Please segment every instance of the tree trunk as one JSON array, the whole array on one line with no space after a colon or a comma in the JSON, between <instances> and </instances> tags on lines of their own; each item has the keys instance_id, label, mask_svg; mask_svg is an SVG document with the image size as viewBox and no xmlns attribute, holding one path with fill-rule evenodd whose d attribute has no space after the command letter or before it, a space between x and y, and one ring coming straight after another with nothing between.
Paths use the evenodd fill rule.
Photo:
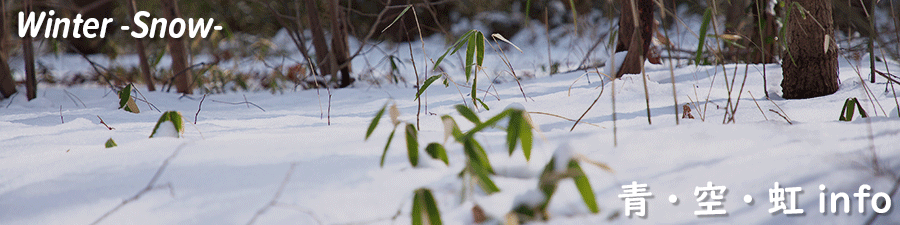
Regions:
<instances>
[{"instance_id":1,"label":"tree trunk","mask_svg":"<svg viewBox=\"0 0 900 225\"><path fill-rule=\"evenodd\" d=\"M620 17L619 26L620 26L616 52L628 51L625 60L616 75L616 78L620 77L625 74L639 74L643 65L643 61L650 52L649 48L652 38L654 22L653 17L653 2L650 0L622 0L623 9ZM634 13L637 13L638 25L634 21L635 17Z\"/></svg>"},{"instance_id":2,"label":"tree trunk","mask_svg":"<svg viewBox=\"0 0 900 225\"><path fill-rule=\"evenodd\" d=\"M751 4L751 12L753 19L752 23L757 25L751 27L754 29L750 37L754 45L746 47L752 48L752 62L766 64L775 62L775 45L777 25L775 15L766 11L767 5L767 0L754 0Z\"/></svg>"},{"instance_id":3,"label":"tree trunk","mask_svg":"<svg viewBox=\"0 0 900 225\"><path fill-rule=\"evenodd\" d=\"M36 98L36 92L37 86L34 60L33 39L30 35L26 35L22 40L26 77L26 90L27 98L29 101ZM25 0L25 12L32 12L32 0Z\"/></svg>"},{"instance_id":4,"label":"tree trunk","mask_svg":"<svg viewBox=\"0 0 900 225\"><path fill-rule=\"evenodd\" d=\"M187 53L183 41L179 38L175 38L168 36L167 38L170 54L172 58L172 69L176 88L179 93L186 94L192 94L193 89L189 82L193 78L192 73L188 67L187 62ZM166 18L170 21L181 17L175 0L163 0L162 2Z\"/></svg>"},{"instance_id":5,"label":"tree trunk","mask_svg":"<svg viewBox=\"0 0 900 225\"><path fill-rule=\"evenodd\" d=\"M349 86L353 81L350 76L350 71L351 67L348 60L349 50L347 44L347 23L346 16L340 8L338 4L338 0L329 0L330 4L329 5L330 11L333 18L331 18L332 34L332 54L334 57L332 73L335 77L340 70L341 75L341 82L340 87L343 88Z\"/></svg>"},{"instance_id":6,"label":"tree trunk","mask_svg":"<svg viewBox=\"0 0 900 225\"><path fill-rule=\"evenodd\" d=\"M309 24L309 28L313 37L313 45L315 49L317 66L319 66L320 76L324 76L332 72L328 54L330 51L323 32L322 24L319 19L320 18L317 5L316 4L316 0L305 0L306 13Z\"/></svg>"},{"instance_id":7,"label":"tree trunk","mask_svg":"<svg viewBox=\"0 0 900 225\"><path fill-rule=\"evenodd\" d=\"M797 99L818 97L833 94L839 89L837 50L836 45L833 41L834 31L833 32L832 1L810 0L789 0L786 5L792 5L794 1L798 3L804 8L810 12L804 20L797 7L790 7L792 15L788 24L786 37L789 51L783 55L783 72L784 78L781 84L783 91L783 97L787 99ZM828 40L828 49L823 48ZM830 39L825 39L827 35Z\"/></svg>"},{"instance_id":8,"label":"tree trunk","mask_svg":"<svg viewBox=\"0 0 900 225\"><path fill-rule=\"evenodd\" d=\"M152 78L149 63L144 45L142 39L135 38L134 42L136 46L138 57L139 55L141 73L149 91L154 91L156 90L154 82ZM129 17L133 18L136 11L136 6L134 0L127 0L128 4Z\"/></svg>"},{"instance_id":9,"label":"tree trunk","mask_svg":"<svg viewBox=\"0 0 900 225\"><path fill-rule=\"evenodd\" d=\"M15 81L12 77L10 69L8 65L8 55L9 50L6 49L7 26L6 13L6 1L0 1L0 99L9 97L16 92L15 85Z\"/></svg>"}]
</instances>

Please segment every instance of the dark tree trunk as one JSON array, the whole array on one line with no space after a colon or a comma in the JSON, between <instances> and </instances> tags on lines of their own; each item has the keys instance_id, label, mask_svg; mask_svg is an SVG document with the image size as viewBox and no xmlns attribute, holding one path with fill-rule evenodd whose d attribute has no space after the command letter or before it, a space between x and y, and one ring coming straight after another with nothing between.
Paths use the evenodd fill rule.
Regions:
<instances>
[{"instance_id":1,"label":"dark tree trunk","mask_svg":"<svg viewBox=\"0 0 900 225\"><path fill-rule=\"evenodd\" d=\"M6 39L7 35L6 24L6 1L0 1L0 99L9 97L16 92L14 79L12 77L10 69L8 65L8 52L9 52L6 48Z\"/></svg>"},{"instance_id":2,"label":"dark tree trunk","mask_svg":"<svg viewBox=\"0 0 900 225\"><path fill-rule=\"evenodd\" d=\"M332 74L336 76L339 70L341 74L341 79L340 88L347 87L353 82L350 76L350 71L351 67L348 59L349 51L347 44L347 23L346 16L340 8L338 1L340 0L329 0L329 8L332 16L331 20L332 32L332 54L334 57L332 72Z\"/></svg>"},{"instance_id":3,"label":"dark tree trunk","mask_svg":"<svg viewBox=\"0 0 900 225\"><path fill-rule=\"evenodd\" d=\"M37 86L34 61L33 39L30 35L26 35L22 40L26 77L26 90L27 98L29 101L36 98L36 94ZM32 0L25 0L25 12L31 12L33 8L32 4Z\"/></svg>"},{"instance_id":4,"label":"dark tree trunk","mask_svg":"<svg viewBox=\"0 0 900 225\"><path fill-rule=\"evenodd\" d=\"M322 24L319 19L320 18L317 5L315 0L305 0L306 13L309 24L309 28L312 34L313 41L313 45L315 49L316 57L316 63L319 69L320 73L319 75L324 76L332 72L328 54L330 51L323 32Z\"/></svg>"},{"instance_id":5,"label":"dark tree trunk","mask_svg":"<svg viewBox=\"0 0 900 225\"><path fill-rule=\"evenodd\" d=\"M622 0L623 9L620 17L618 39L616 52L628 51L625 60L616 75L617 78L625 74L639 74L643 65L643 61L650 52L649 48L652 38L654 22L653 17L653 7L654 5L652 0ZM634 18L635 18L633 13L637 13L639 23L635 25ZM631 7L634 2L636 8Z\"/></svg>"},{"instance_id":6,"label":"dark tree trunk","mask_svg":"<svg viewBox=\"0 0 900 225\"><path fill-rule=\"evenodd\" d=\"M168 35L167 39L171 57L172 57L172 69L176 88L179 93L188 94L192 94L193 89L189 83L193 76L187 64L187 53L183 41L179 38L174 38ZM180 18L181 16L178 10L177 3L173 0L163 0L162 2L166 17L168 21L172 21L176 18Z\"/></svg>"},{"instance_id":7,"label":"dark tree trunk","mask_svg":"<svg viewBox=\"0 0 900 225\"><path fill-rule=\"evenodd\" d=\"M751 12L753 19L752 23L757 25L751 27L753 27L750 37L754 44L748 47L752 49L752 63L762 63L766 64L775 62L775 40L777 27L776 16L766 11L767 0L754 0L751 4Z\"/></svg>"},{"instance_id":8,"label":"dark tree trunk","mask_svg":"<svg viewBox=\"0 0 900 225\"><path fill-rule=\"evenodd\" d=\"M783 72L784 78L781 84L783 91L783 97L787 99L795 99L810 98L834 94L839 88L837 52L836 44L832 41L833 37L832 2L817 0L789 0L787 5L792 5L794 1L810 12L806 19L802 18L796 7L790 7L793 14L798 16L791 16L788 24L786 37L789 51L783 54ZM826 41L829 41L828 49L824 49ZM826 34L831 40L825 40Z\"/></svg>"},{"instance_id":9,"label":"dark tree trunk","mask_svg":"<svg viewBox=\"0 0 900 225\"><path fill-rule=\"evenodd\" d=\"M149 63L144 45L142 39L135 38L134 41L136 47L140 62L140 67L142 76L147 86L148 90L152 92L156 90L154 82L152 78ZM127 0L128 4L129 17L133 18L136 11L136 6L134 0Z\"/></svg>"}]
</instances>

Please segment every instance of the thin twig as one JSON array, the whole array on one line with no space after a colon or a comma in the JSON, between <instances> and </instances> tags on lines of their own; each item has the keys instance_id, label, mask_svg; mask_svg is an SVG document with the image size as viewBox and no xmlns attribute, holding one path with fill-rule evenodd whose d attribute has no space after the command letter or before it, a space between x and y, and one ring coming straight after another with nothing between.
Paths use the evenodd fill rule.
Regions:
<instances>
[{"instance_id":1,"label":"thin twig","mask_svg":"<svg viewBox=\"0 0 900 225\"><path fill-rule=\"evenodd\" d=\"M197 122L198 115L202 108L202 104L208 94L204 94L198 106L198 110L195 114L194 124L198 123Z\"/></svg>"},{"instance_id":2,"label":"thin twig","mask_svg":"<svg viewBox=\"0 0 900 225\"><path fill-rule=\"evenodd\" d=\"M140 92L138 88L133 88L132 90L138 93L141 97L142 98L134 98L140 101L145 102L148 106L149 108L154 109L159 112L161 112L161 110L153 104L148 101L144 95Z\"/></svg>"},{"instance_id":3,"label":"thin twig","mask_svg":"<svg viewBox=\"0 0 900 225\"><path fill-rule=\"evenodd\" d=\"M9 107L12 103L14 99L19 93L20 92L17 92L13 94L9 99L9 101L6 107L6 108L10 108Z\"/></svg>"},{"instance_id":4,"label":"thin twig","mask_svg":"<svg viewBox=\"0 0 900 225\"><path fill-rule=\"evenodd\" d=\"M136 201L146 193L160 187L165 187L167 186L170 190L170 194L174 195L170 184L167 185L157 186L156 183L169 164L178 154L189 142L185 142L178 146L174 152L167 158L163 162L151 179L147 185L132 197L122 201L121 203L98 218L98 219L91 223L91 225L97 224L129 203Z\"/></svg>"},{"instance_id":5,"label":"thin twig","mask_svg":"<svg viewBox=\"0 0 900 225\"><path fill-rule=\"evenodd\" d=\"M99 120L100 118L100 123L104 125L108 130L113 130L116 128L113 128L106 124L98 114L97 118L98 117Z\"/></svg>"},{"instance_id":6,"label":"thin twig","mask_svg":"<svg viewBox=\"0 0 900 225\"><path fill-rule=\"evenodd\" d=\"M292 175L295 169L298 164L296 163L291 163L290 167L284 178L284 179L278 188L275 194L270 202L256 212L247 224L249 225L255 223L256 219L267 211L272 207L277 205L278 201L284 190L284 189L289 182Z\"/></svg>"},{"instance_id":7,"label":"thin twig","mask_svg":"<svg viewBox=\"0 0 900 225\"><path fill-rule=\"evenodd\" d=\"M754 96L753 97L752 92L748 91L748 94L752 95L751 96L751 97L761 113L764 117L766 120L767 122L768 120L768 119L766 115L764 113Z\"/></svg>"},{"instance_id":8,"label":"thin twig","mask_svg":"<svg viewBox=\"0 0 900 225\"><path fill-rule=\"evenodd\" d=\"M773 109L769 109L769 111L773 112L780 116L784 119L790 124L792 125L793 124L791 120L787 117L778 111L777 111Z\"/></svg>"},{"instance_id":9,"label":"thin twig","mask_svg":"<svg viewBox=\"0 0 900 225\"><path fill-rule=\"evenodd\" d=\"M220 103L234 105L247 104L252 105L261 110L264 112L266 111L266 110L254 103L248 101L240 102L227 102L215 100L210 100L217 103Z\"/></svg>"},{"instance_id":10,"label":"thin twig","mask_svg":"<svg viewBox=\"0 0 900 225\"><path fill-rule=\"evenodd\" d=\"M586 115L592 108L597 102L600 98L605 90L605 86L602 82L602 78L601 80L601 90L597 97L581 116L577 119L570 130L571 131L569 132L574 131L575 128L579 123ZM613 112L613 118L615 118L615 112ZM614 108L614 102L613 104L613 110ZM596 72L599 74L599 71ZM614 82L614 79L611 81ZM613 102L615 101L613 98Z\"/></svg>"},{"instance_id":11,"label":"thin twig","mask_svg":"<svg viewBox=\"0 0 900 225\"><path fill-rule=\"evenodd\" d=\"M63 89L64 93L71 99L77 108L78 104L79 103L75 102L76 98L81 104L83 108L86 108L86 106L84 102L77 96L69 92L65 89Z\"/></svg>"}]
</instances>

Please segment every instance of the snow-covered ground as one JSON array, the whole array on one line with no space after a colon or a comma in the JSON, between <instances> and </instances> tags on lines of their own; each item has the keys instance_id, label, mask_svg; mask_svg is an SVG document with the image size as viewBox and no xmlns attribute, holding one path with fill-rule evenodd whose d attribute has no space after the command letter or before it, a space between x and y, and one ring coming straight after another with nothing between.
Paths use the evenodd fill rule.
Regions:
<instances>
[{"instance_id":1,"label":"snow-covered ground","mask_svg":"<svg viewBox=\"0 0 900 225\"><path fill-rule=\"evenodd\" d=\"M482 78L497 79L496 85L481 81L479 87L491 93L478 92L492 110L477 113L483 119L516 102L524 106L538 128L531 160L527 162L519 151L509 157L503 131L491 128L475 136L487 150L498 175L492 177L502 191L493 195L462 194L467 183L456 176L465 164L461 144L447 144L450 166L428 159L414 169L409 165L401 133L394 139L383 167L378 164L391 125L384 120L367 142L364 132L377 111L387 102L398 104L401 120L415 123L417 107L413 85L372 84L359 81L354 88L332 90L330 104L327 91L305 90L273 95L267 92L214 95L182 97L173 93L150 92L136 85L154 108L139 100L140 115L118 110L118 97L106 87L41 87L37 99L29 102L22 96L0 101L0 224L87 224L100 220L100 224L264 224L409 224L412 195L415 189L428 186L434 193L445 224L471 224L473 204L480 205L493 222L502 221L516 199L529 198L537 188L537 174L560 146L612 167L613 173L583 164L600 207L599 214L590 214L572 181L562 182L550 205L550 224L861 224L874 214L870 197L865 200L865 213L859 213L859 201L853 196L864 183L871 186L869 193L890 192L896 181L890 175L876 174L873 158L884 171L900 171L900 121L893 93L882 78L875 85L860 79L869 73L866 56L859 60L840 58L841 90L830 96L801 100L780 99L781 65L680 66L672 70L678 99L677 114L672 96L672 75L668 65L648 65L646 85L653 123L648 125L643 81L640 75L628 75L615 83L616 123L612 119L612 83L601 83L597 75L578 71L549 75L540 66L547 66L547 45L540 27L510 39L525 51L504 50L519 75L529 74L518 86L508 74L499 54L488 49ZM440 115L450 114L465 129L472 127L453 107L466 101L468 89L451 84L448 89L437 83L424 94L419 133L420 144L445 140ZM593 41L588 33L578 37L562 34L550 52L562 72L576 68ZM796 208L806 210L803 215L770 214L770 191L777 181L781 187L800 187ZM701 208L694 190L709 183L727 188L722 201L726 216L695 216ZM646 217L626 217L622 186L634 182L649 185ZM183 138L148 138L161 113L170 110L180 111L186 120ZM851 198L851 213L819 213L819 186L825 184L828 197L833 192L846 192ZM446 48L442 36L411 45L420 73L425 56L435 60ZM408 45L385 46L354 61L354 68L366 68L389 53L408 61ZM856 96L872 118L837 121L845 99ZM60 73L88 68L79 57L65 56L40 58ZM738 75L731 99L740 99L734 123L722 125L729 94L725 84ZM442 66L458 83L464 80L459 58L451 55ZM571 133L573 122L539 113L549 113L577 120L603 90L598 102ZM897 209L878 216L876 224L900 224ZM677 120L685 103L692 103L692 119ZM407 81L415 81L409 61L400 70ZM889 62L890 69L879 63L880 71L900 71L897 62ZM900 196L893 195L889 205L900 208ZM104 143L112 137L119 147L105 148ZM596 60L606 60L601 46ZM765 99L764 86L772 100ZM790 119L791 124L770 109ZM670 194L679 200L670 204ZM866 85L874 98L867 97ZM293 45L278 44L287 50ZM761 77L765 69L767 84ZM614 145L614 126L618 145Z\"/></svg>"}]
</instances>

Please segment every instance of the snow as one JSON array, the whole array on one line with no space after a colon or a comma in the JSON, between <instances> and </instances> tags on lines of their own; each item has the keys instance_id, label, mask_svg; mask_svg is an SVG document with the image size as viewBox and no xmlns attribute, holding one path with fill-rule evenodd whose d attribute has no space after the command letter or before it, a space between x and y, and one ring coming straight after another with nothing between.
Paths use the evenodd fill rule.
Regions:
<instances>
[{"instance_id":1,"label":"snow","mask_svg":"<svg viewBox=\"0 0 900 225\"><path fill-rule=\"evenodd\" d=\"M36 101L25 101L23 95L0 101L0 224L89 224L145 188L167 158L176 153L151 190L103 219L100 224L244 224L270 203L289 173L275 206L258 216L257 223L344 224L408 224L413 191L423 186L432 190L446 224L471 224L473 205L479 205L494 222L502 222L505 215L518 204L537 205L545 198L536 187L539 173L551 158L568 159L577 154L609 166L612 172L581 162L602 211L590 214L572 180L561 181L549 204L550 224L860 224L873 214L871 207L858 214L856 198L852 198L853 214L819 214L819 184L827 185L827 192L856 193L862 184L872 185L872 192L889 192L896 181L873 171L873 154L885 171L900 171L900 120L897 113L892 92L886 92L883 78L872 84L857 74L868 74L868 58L840 60L841 89L833 95L803 100L780 99L781 65L758 65L680 66L673 71L679 106L673 106L672 79L666 59L663 65L646 65L652 125L648 124L644 88L640 75L626 75L615 82L616 120L614 141L610 83L596 82L594 73L581 80L584 70L551 75L539 68L548 61L543 28L533 27L510 39L526 53L506 53L518 73L533 72L534 77L520 80L525 99L496 52L486 51L484 73L497 80L483 101L494 110L477 112L482 120L499 113L504 106L578 119L603 89L603 96L572 132L573 121L533 113L530 118L537 129L530 162L518 151L509 157L504 129L487 129L475 136L485 149L497 174L492 177L501 191L487 196L476 186L458 176L466 160L461 145L447 140L441 115L452 115L463 131L474 126L456 112L454 105L472 103L453 86L433 85L421 98L426 105L417 121L418 106L412 84L375 84L360 82L353 88L333 90L329 116L327 96L315 90L291 91L274 95L264 92L209 95L201 107L199 95L184 97L174 93L149 92L136 85L157 110L142 102L139 115L117 109L118 98L106 88L90 86L68 87L41 85ZM419 148L431 142L446 143L450 167L419 151L420 167L409 165L402 127L394 137L383 167L378 164L392 125L386 115L367 142L363 138L370 121L386 101L396 103L397 122L420 123ZM693 191L709 182L728 187L723 204L728 216L698 217L693 212L700 209ZM594 39L557 35L563 31L551 32L560 44L551 45L553 58L561 62L560 71L577 68L583 54L571 49L587 49ZM647 199L647 218L625 217L621 186L635 181L648 184L653 197ZM783 187L803 187L797 203L805 215L770 214L769 190L776 181ZM177 110L186 118L182 138L148 138L162 111ZM86 70L79 56L41 57L51 69L68 74ZM384 46L385 51L373 51L352 62L357 69L391 54L409 60L409 46ZM737 90L747 70L734 124L722 124L728 99L738 100L738 90L729 94L723 81L737 77ZM871 118L856 117L852 122L837 122L841 106L848 97L857 97ZM413 55L417 59L440 56L446 48L442 36L425 39L427 49L413 43ZM442 67L458 82L465 79L457 56L448 56ZM877 224L900 224L897 209L878 217ZM694 119L683 119L676 125L682 105L690 103ZM410 63L400 68L407 81L415 82ZM879 70L900 71L897 62L876 65ZM247 100L265 109L213 102L242 102ZM115 148L103 148L110 137L120 144ZM98 61L102 64L125 63L133 57L124 55L120 62ZM755 199L752 205L741 201L746 194ZM679 204L669 203L668 196L675 194ZM891 205L898 206L900 196L893 195ZM479 82L479 87L487 88L490 82ZM769 109L788 117L792 124ZM768 83L761 78L765 68ZM108 130L97 117L114 129ZM266 68L256 64L246 68Z\"/></svg>"},{"instance_id":2,"label":"snow","mask_svg":"<svg viewBox=\"0 0 900 225\"><path fill-rule=\"evenodd\" d=\"M170 121L163 121L163 122L159 124L159 126L156 131L151 138L162 137L172 137L177 138L178 136L178 132L175 127L174 123Z\"/></svg>"}]
</instances>

